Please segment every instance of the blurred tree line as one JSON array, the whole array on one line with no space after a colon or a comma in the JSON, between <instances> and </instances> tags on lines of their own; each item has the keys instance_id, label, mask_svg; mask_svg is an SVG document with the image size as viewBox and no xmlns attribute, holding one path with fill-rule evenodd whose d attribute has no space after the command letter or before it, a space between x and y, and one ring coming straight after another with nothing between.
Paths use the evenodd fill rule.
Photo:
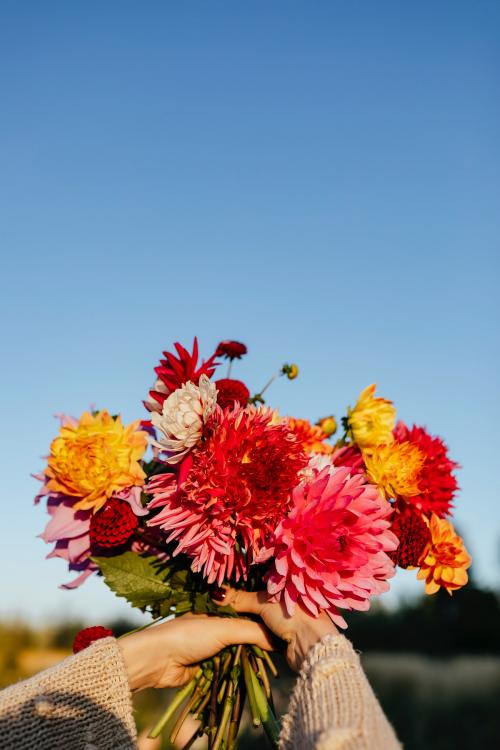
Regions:
<instances>
[{"instance_id":1,"label":"blurred tree line","mask_svg":"<svg viewBox=\"0 0 500 750\"><path fill-rule=\"evenodd\" d=\"M380 602L375 602L369 612L352 612L345 615L349 626L346 634L360 651L413 652L444 657L459 653L476 654L500 654L500 593L479 587L471 576L469 584L451 596L442 590L431 596L424 595L413 601L401 603L396 609L389 609ZM10 626L9 638L16 643L32 646L39 644L70 650L75 635L84 625L78 621L70 621L55 626L36 631L21 622L13 632ZM133 623L125 618L105 623L119 637L135 627Z\"/></svg>"},{"instance_id":2,"label":"blurred tree line","mask_svg":"<svg viewBox=\"0 0 500 750\"><path fill-rule=\"evenodd\" d=\"M472 578L468 586L457 591L451 596L442 590L431 596L424 595L414 602L400 604L396 610L389 611L381 605L375 605L369 613L351 613L347 618L349 626L348 635L357 648L363 651L417 652L442 657L458 653L481 654L500 654L500 596L495 592L478 587Z\"/></svg>"}]
</instances>

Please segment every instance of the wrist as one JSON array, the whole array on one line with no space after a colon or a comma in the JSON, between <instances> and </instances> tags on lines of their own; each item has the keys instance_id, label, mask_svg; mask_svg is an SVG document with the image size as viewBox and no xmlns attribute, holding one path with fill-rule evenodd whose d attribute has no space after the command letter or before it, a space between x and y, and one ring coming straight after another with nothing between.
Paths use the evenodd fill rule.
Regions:
<instances>
[{"instance_id":1,"label":"wrist","mask_svg":"<svg viewBox=\"0 0 500 750\"><path fill-rule=\"evenodd\" d=\"M316 618L306 616L298 622L293 631L285 636L285 640L289 643L287 650L287 659L290 665L295 671L299 671L303 662L307 655L314 645L327 635L332 634L338 634L338 630L327 615L323 614Z\"/></svg>"},{"instance_id":2,"label":"wrist","mask_svg":"<svg viewBox=\"0 0 500 750\"><path fill-rule=\"evenodd\" d=\"M121 651L131 692L136 692L154 686L156 679L156 669L155 665L148 666L150 659L148 659L148 650L144 648L144 639L140 638L140 634L132 634L119 639L118 644Z\"/></svg>"}]
</instances>

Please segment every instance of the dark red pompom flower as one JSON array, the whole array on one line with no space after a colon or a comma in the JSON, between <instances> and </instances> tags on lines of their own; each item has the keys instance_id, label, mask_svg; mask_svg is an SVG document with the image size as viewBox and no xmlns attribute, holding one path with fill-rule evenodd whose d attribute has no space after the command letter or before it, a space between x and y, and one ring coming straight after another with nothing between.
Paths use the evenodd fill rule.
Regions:
<instances>
[{"instance_id":1,"label":"dark red pompom flower","mask_svg":"<svg viewBox=\"0 0 500 750\"><path fill-rule=\"evenodd\" d=\"M240 358L247 353L247 349L246 345L240 342L231 340L226 340L221 342L220 342L216 350L215 356L220 357L224 357L231 360Z\"/></svg>"},{"instance_id":2,"label":"dark red pompom flower","mask_svg":"<svg viewBox=\"0 0 500 750\"><path fill-rule=\"evenodd\" d=\"M400 511L396 511L392 521L391 530L400 541L399 546L393 551L388 553L394 564L403 568L416 567L426 547L430 540L430 530L421 514L417 512L409 506Z\"/></svg>"},{"instance_id":3,"label":"dark red pompom flower","mask_svg":"<svg viewBox=\"0 0 500 750\"><path fill-rule=\"evenodd\" d=\"M99 548L112 548L120 546L128 541L137 527L139 522L137 517L128 502L112 497L106 503L100 510L91 517L90 524L90 538L91 546L95 546Z\"/></svg>"},{"instance_id":4,"label":"dark red pompom flower","mask_svg":"<svg viewBox=\"0 0 500 750\"><path fill-rule=\"evenodd\" d=\"M77 653L88 647L92 643L100 639L113 636L113 631L103 626L93 626L80 630L75 637L73 644L73 653Z\"/></svg>"},{"instance_id":5,"label":"dark red pompom flower","mask_svg":"<svg viewBox=\"0 0 500 750\"><path fill-rule=\"evenodd\" d=\"M221 408L233 407L235 402L243 407L247 406L250 396L250 392L243 382L235 379L225 378L214 382L217 389L217 402Z\"/></svg>"},{"instance_id":6,"label":"dark red pompom flower","mask_svg":"<svg viewBox=\"0 0 500 750\"><path fill-rule=\"evenodd\" d=\"M433 513L443 518L451 511L454 495L458 488L457 481L453 473L460 465L449 458L447 447L441 438L432 436L422 427L414 426L410 429L400 420L394 430L394 437L399 442L407 441L419 448L425 459L419 477L419 485L422 491L417 495L411 496L406 500L428 517Z\"/></svg>"}]
</instances>

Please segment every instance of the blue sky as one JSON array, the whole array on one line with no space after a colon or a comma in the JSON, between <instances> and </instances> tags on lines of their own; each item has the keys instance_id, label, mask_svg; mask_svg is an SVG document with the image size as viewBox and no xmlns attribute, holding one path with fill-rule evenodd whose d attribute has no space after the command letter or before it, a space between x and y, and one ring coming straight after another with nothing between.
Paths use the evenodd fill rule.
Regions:
<instances>
[{"instance_id":1,"label":"blue sky","mask_svg":"<svg viewBox=\"0 0 500 750\"><path fill-rule=\"evenodd\" d=\"M452 454L462 465L456 520L474 555L476 575L483 584L496 585L500 570L500 500L497 486L498 362L499 112L499 6L492 2L253 2L247 3L5 2L0 9L0 197L2 353L2 514L0 554L3 615L19 613L42 619L81 615L94 622L126 609L96 579L75 593L56 589L67 577L63 562L43 559L48 550L36 536L46 523L43 509L31 506L36 484L29 472L39 470L56 426L54 412L78 414L92 402L132 419L144 415L141 404L161 350L197 335L207 356L221 337L247 342L251 354L235 371L255 390L282 361L297 360L302 372L295 383L278 382L271 396L282 411L313 418L332 411L340 416L365 385L376 381L382 394L394 400L403 419L424 424L447 439ZM397 596L414 594L413 573L396 579Z\"/></svg>"}]
</instances>

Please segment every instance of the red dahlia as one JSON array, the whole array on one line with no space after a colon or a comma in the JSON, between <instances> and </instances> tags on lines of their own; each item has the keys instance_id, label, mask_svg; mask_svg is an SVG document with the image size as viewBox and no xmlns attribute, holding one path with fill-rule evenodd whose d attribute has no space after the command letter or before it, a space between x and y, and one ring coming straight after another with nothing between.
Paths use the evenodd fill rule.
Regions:
<instances>
[{"instance_id":1,"label":"red dahlia","mask_svg":"<svg viewBox=\"0 0 500 750\"><path fill-rule=\"evenodd\" d=\"M182 552L193 558L192 570L202 572L210 584L216 581L220 584L232 576L238 579L247 575L249 566L290 507L293 488L300 482L300 473L309 461L300 442L291 434L286 421L277 421L272 410L237 407L233 410L218 410L207 435L187 460L185 479L177 484L171 475L160 474L150 480L146 490L155 497L148 507L161 509L148 523L163 528L168 541L179 541L175 554Z\"/></svg>"},{"instance_id":2,"label":"red dahlia","mask_svg":"<svg viewBox=\"0 0 500 750\"><path fill-rule=\"evenodd\" d=\"M100 639L113 636L113 631L103 626L93 626L80 630L75 637L73 644L73 651L75 654L88 647L92 643Z\"/></svg>"},{"instance_id":3,"label":"red dahlia","mask_svg":"<svg viewBox=\"0 0 500 750\"><path fill-rule=\"evenodd\" d=\"M101 548L112 548L120 546L128 541L134 532L138 525L138 519L128 502L112 497L106 503L100 510L91 517L90 524L90 539L91 545Z\"/></svg>"},{"instance_id":4,"label":"red dahlia","mask_svg":"<svg viewBox=\"0 0 500 750\"><path fill-rule=\"evenodd\" d=\"M218 364L215 360L217 354L213 354L206 362L198 363L198 342L195 336L191 355L180 343L175 343L177 355L167 351L163 352L165 359L160 360L160 364L155 369L158 378L149 394L150 398L143 403L149 411L160 411L164 401L170 393L176 390L185 383L190 381L197 385L202 374L204 374L211 378Z\"/></svg>"},{"instance_id":5,"label":"red dahlia","mask_svg":"<svg viewBox=\"0 0 500 750\"><path fill-rule=\"evenodd\" d=\"M399 539L400 543L396 550L388 553L395 565L399 565L401 568L416 567L426 547L430 540L430 531L421 514L417 512L408 506L402 512L396 511L392 521L391 530L395 535Z\"/></svg>"},{"instance_id":6,"label":"red dahlia","mask_svg":"<svg viewBox=\"0 0 500 750\"><path fill-rule=\"evenodd\" d=\"M248 400L250 397L250 392L243 382L235 379L225 378L214 382L217 388L217 402L221 408L234 407L234 402L244 407L248 404Z\"/></svg>"},{"instance_id":7,"label":"red dahlia","mask_svg":"<svg viewBox=\"0 0 500 750\"><path fill-rule=\"evenodd\" d=\"M238 341L226 340L221 342L220 342L216 350L216 356L223 357L231 360L240 358L247 353L247 348L245 344Z\"/></svg>"},{"instance_id":8,"label":"red dahlia","mask_svg":"<svg viewBox=\"0 0 500 750\"><path fill-rule=\"evenodd\" d=\"M406 500L429 517L433 512L440 517L444 517L450 512L454 495L458 488L457 482L453 472L460 466L449 458L447 447L441 438L432 436L422 427L414 426L410 429L400 420L394 430L394 437L399 442L409 442L418 447L424 457L424 463L419 475L419 485L422 491L417 495L411 496Z\"/></svg>"},{"instance_id":9,"label":"red dahlia","mask_svg":"<svg viewBox=\"0 0 500 750\"><path fill-rule=\"evenodd\" d=\"M363 457L357 446L347 445L336 449L332 455L332 465L339 467L349 467L356 473L363 472L365 468Z\"/></svg>"}]
</instances>

